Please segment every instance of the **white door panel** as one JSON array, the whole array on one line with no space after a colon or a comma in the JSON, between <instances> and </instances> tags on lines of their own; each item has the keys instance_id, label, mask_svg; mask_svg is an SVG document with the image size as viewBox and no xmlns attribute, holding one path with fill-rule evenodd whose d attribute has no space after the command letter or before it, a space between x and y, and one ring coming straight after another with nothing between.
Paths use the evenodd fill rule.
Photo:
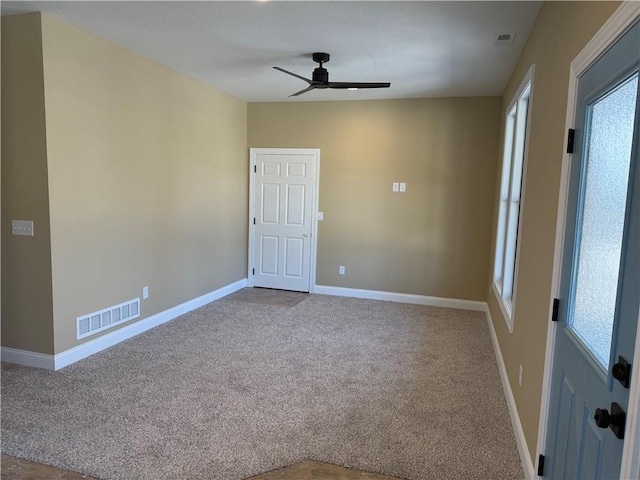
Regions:
<instances>
[{"instance_id":1,"label":"white door panel","mask_svg":"<svg viewBox=\"0 0 640 480\"><path fill-rule=\"evenodd\" d=\"M276 184L263 184L262 187L261 217L260 215L262 224L279 224L280 198L280 185Z\"/></svg>"},{"instance_id":2,"label":"white door panel","mask_svg":"<svg viewBox=\"0 0 640 480\"><path fill-rule=\"evenodd\" d=\"M305 202L306 192L305 185L287 185L287 200L286 225L291 226L298 226L305 227L305 206L307 202Z\"/></svg>"},{"instance_id":3,"label":"white door panel","mask_svg":"<svg viewBox=\"0 0 640 480\"><path fill-rule=\"evenodd\" d=\"M304 239L296 238L285 238L285 257L284 261L285 269L284 276L291 278L302 278L306 269L304 268L305 244Z\"/></svg>"},{"instance_id":4,"label":"white door panel","mask_svg":"<svg viewBox=\"0 0 640 480\"><path fill-rule=\"evenodd\" d=\"M278 263L279 255L278 236L269 236L263 235L261 238L261 246L260 251L261 253L259 265L260 265L259 271L261 275L278 276Z\"/></svg>"},{"instance_id":5,"label":"white door panel","mask_svg":"<svg viewBox=\"0 0 640 480\"><path fill-rule=\"evenodd\" d=\"M314 248L316 191L319 150L252 149L252 210L250 244L250 271L253 286L309 292L311 284L311 272L315 270L315 256L311 258Z\"/></svg>"}]
</instances>

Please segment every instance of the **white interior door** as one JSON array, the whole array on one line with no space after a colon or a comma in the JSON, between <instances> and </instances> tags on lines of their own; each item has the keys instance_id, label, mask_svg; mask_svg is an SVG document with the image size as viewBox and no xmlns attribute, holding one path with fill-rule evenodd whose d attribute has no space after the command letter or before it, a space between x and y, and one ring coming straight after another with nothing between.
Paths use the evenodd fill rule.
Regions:
<instances>
[{"instance_id":1,"label":"white interior door","mask_svg":"<svg viewBox=\"0 0 640 480\"><path fill-rule=\"evenodd\" d=\"M251 149L252 203L250 223L250 273L253 286L306 292L310 291L312 275L315 270L315 261L316 191L319 156L319 149Z\"/></svg>"}]
</instances>

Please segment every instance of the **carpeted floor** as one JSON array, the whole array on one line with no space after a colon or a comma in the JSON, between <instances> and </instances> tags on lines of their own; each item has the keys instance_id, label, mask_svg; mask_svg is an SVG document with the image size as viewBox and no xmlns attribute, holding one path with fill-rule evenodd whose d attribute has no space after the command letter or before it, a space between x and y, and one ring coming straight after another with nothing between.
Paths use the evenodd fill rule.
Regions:
<instances>
[{"instance_id":1,"label":"carpeted floor","mask_svg":"<svg viewBox=\"0 0 640 480\"><path fill-rule=\"evenodd\" d=\"M523 475L484 313L347 298L311 295L296 305L288 307L222 299L57 372L2 364L2 452L107 479L241 479L309 459L410 479L521 479Z\"/></svg>"}]
</instances>

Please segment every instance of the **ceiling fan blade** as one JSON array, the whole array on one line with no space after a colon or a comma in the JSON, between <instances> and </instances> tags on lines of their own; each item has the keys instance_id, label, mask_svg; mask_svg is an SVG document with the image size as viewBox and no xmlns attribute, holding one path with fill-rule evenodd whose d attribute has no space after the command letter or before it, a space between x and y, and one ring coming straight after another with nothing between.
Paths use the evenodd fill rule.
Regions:
<instances>
[{"instance_id":1,"label":"ceiling fan blade","mask_svg":"<svg viewBox=\"0 0 640 480\"><path fill-rule=\"evenodd\" d=\"M292 72L286 70L279 67L272 67L275 69L282 72L300 79L306 82L311 85L312 83L312 81L306 78Z\"/></svg>"},{"instance_id":2,"label":"ceiling fan blade","mask_svg":"<svg viewBox=\"0 0 640 480\"><path fill-rule=\"evenodd\" d=\"M311 90L318 88L315 84L311 84L310 86L304 89L294 93L293 94L288 97L291 97L298 96Z\"/></svg>"},{"instance_id":3,"label":"ceiling fan blade","mask_svg":"<svg viewBox=\"0 0 640 480\"><path fill-rule=\"evenodd\" d=\"M389 82L381 83L353 82L328 82L328 88L339 89L347 89L351 88L358 89L385 88L391 87Z\"/></svg>"}]
</instances>

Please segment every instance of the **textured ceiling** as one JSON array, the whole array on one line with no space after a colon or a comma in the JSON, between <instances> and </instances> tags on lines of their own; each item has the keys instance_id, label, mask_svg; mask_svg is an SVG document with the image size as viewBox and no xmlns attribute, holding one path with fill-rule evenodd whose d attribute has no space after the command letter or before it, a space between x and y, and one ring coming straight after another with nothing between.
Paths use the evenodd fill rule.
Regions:
<instances>
[{"instance_id":1,"label":"textured ceiling","mask_svg":"<svg viewBox=\"0 0 640 480\"><path fill-rule=\"evenodd\" d=\"M185 2L62 2L50 1L12 2L2 1L1 6L2 15L35 11L42 11L174 69L201 80L225 92L250 102L408 98L443 96L481 96L502 94L541 7L541 2L504 1L494 2L355 1ZM316 65L310 55L317 50L331 54L331 61L325 65L332 81L391 82L390 89L349 91L343 90L317 90L289 100L288 95L307 86L304 82L274 70L271 66L278 66L309 78ZM494 46L495 33L515 32L515 40L511 46Z\"/></svg>"}]
</instances>

